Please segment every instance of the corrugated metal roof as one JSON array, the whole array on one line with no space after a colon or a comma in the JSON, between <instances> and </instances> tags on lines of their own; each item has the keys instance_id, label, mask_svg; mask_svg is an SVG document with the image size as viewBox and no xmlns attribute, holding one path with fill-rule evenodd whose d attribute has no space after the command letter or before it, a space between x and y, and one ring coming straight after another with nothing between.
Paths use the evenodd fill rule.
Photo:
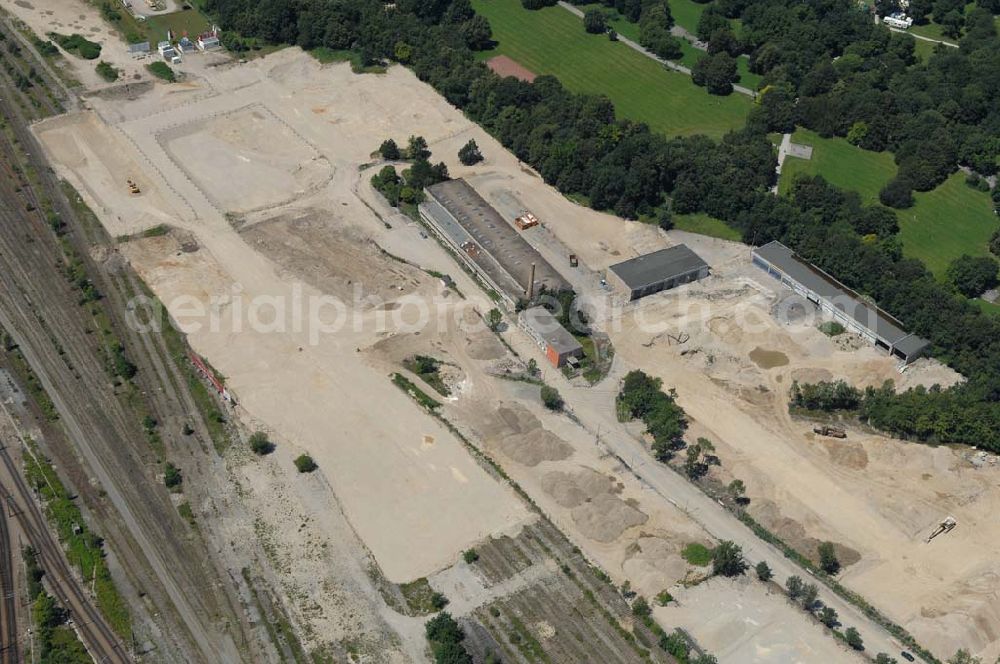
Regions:
<instances>
[{"instance_id":1,"label":"corrugated metal roof","mask_svg":"<svg viewBox=\"0 0 1000 664\"><path fill-rule=\"evenodd\" d=\"M633 290L637 290L708 267L707 263L687 246L682 244L637 257L614 265L609 268L616 274Z\"/></svg>"},{"instance_id":2,"label":"corrugated metal roof","mask_svg":"<svg viewBox=\"0 0 1000 664\"><path fill-rule=\"evenodd\" d=\"M774 241L753 250L753 254L762 258L792 280L804 287L888 344L894 346L907 356L916 354L929 345L927 341L902 329L902 324L886 312L871 304L864 302L859 295L826 273L801 258L780 242Z\"/></svg>"}]
</instances>

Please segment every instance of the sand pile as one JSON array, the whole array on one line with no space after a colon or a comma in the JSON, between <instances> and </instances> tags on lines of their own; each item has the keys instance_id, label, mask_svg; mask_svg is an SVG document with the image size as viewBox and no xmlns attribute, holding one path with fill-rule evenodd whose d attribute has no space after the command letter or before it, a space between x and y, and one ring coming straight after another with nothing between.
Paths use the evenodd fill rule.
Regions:
<instances>
[{"instance_id":1,"label":"sand pile","mask_svg":"<svg viewBox=\"0 0 1000 664\"><path fill-rule=\"evenodd\" d=\"M500 405L483 435L487 445L498 450L512 460L527 466L534 466L544 461L554 461L566 459L573 453L572 447L553 433L543 428L539 419L519 403Z\"/></svg>"}]
</instances>

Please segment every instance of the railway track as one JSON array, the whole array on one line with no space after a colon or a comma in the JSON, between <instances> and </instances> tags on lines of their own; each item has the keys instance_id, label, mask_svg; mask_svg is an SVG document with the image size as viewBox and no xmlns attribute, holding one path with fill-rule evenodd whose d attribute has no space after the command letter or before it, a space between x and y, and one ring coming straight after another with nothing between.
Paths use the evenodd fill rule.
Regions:
<instances>
[{"instance_id":1,"label":"railway track","mask_svg":"<svg viewBox=\"0 0 1000 664\"><path fill-rule=\"evenodd\" d=\"M127 650L107 623L103 616L83 590L66 561L60 544L51 533L40 508L33 498L33 493L19 472L6 447L0 449L0 462L11 478L12 492L6 487L0 488L0 498L4 503L16 505L18 525L35 551L46 574L52 593L64 608L69 611L73 622L73 626L95 661L111 664L128 664L133 661ZM0 404L3 415L13 427L17 426L4 405Z\"/></svg>"},{"instance_id":2,"label":"railway track","mask_svg":"<svg viewBox=\"0 0 1000 664\"><path fill-rule=\"evenodd\" d=\"M0 505L0 592L3 596L0 600L0 629L3 635L3 641L0 645L0 664L20 664L20 651L18 633L17 610L17 595L15 589L14 562L16 553L11 536L6 505Z\"/></svg>"}]
</instances>

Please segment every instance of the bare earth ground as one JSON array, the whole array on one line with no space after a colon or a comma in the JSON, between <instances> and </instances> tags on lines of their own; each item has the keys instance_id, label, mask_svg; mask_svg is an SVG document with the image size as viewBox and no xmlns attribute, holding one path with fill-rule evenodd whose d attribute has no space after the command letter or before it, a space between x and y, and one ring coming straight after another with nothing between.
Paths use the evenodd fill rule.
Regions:
<instances>
[{"instance_id":1,"label":"bare earth ground","mask_svg":"<svg viewBox=\"0 0 1000 664\"><path fill-rule=\"evenodd\" d=\"M239 470L253 495L265 496L262 531L303 558L279 553L274 560L321 611L301 619L320 631L339 610L337 600L306 586L324 557L292 524L307 516L330 541L350 525L390 580L409 580L447 567L475 541L525 524L527 512L514 495L479 467L451 434L388 382L406 355L422 350L455 364L455 398L444 411L491 452L567 534L619 582L627 578L647 595L672 586L693 572L677 553L688 541L707 541L683 511L649 495L578 426L539 407L536 387L487 377L491 363L514 361L488 333L436 322L417 333L402 323L417 310L409 297L440 301L444 312L461 311L457 297L423 272L384 256L371 242L426 267L452 274L482 312L487 304L446 254L372 194L362 167L383 138L423 134L454 175L467 175L502 212L528 207L545 223L527 235L582 292L599 293L596 272L615 262L672 243L654 228L581 208L560 196L409 72L396 66L383 76L353 76L346 65L322 68L295 48L244 65L211 67L190 59L187 82L121 98L90 98L93 111L42 122L36 130L58 170L81 191L113 235L129 235L165 222L178 229L175 235L129 242L122 249L178 321L203 324L189 330L191 344L228 378L247 426L267 428L278 442L283 469L300 448L315 457L333 492L317 476L278 484L295 488L302 511L285 513L269 470ZM778 324L770 313L775 285L746 266L745 247L673 233L673 241L687 241L716 268L711 280L645 301L630 312L691 335L680 347L626 319L619 328L607 323L618 353L613 376L586 393L596 408L610 409L619 375L637 365L664 377L702 431L718 444L724 470L747 481L753 514L798 538L832 539L862 556L844 578L942 653L963 645L996 656L997 595L991 542L996 542L997 470L974 470L954 451L901 443L855 431L840 444L815 440L787 416L784 397L793 376L840 376L871 384L893 376L905 384L954 380L933 363L922 363L900 377L891 361L866 348L841 350L809 326ZM768 661L843 661L850 657L782 600L761 599L757 590L738 590L775 618L750 630L751 648L772 646L790 626L809 643ZM287 320L293 312L248 305L255 295L293 298L338 295L353 324L315 340ZM459 165L454 154L470 138L475 138L487 160L470 170ZM921 542L928 529L948 513L958 518L960 528L928 545ZM706 312L702 319L675 319L684 292ZM526 339L507 335L523 355L541 358ZM711 587L697 587L687 603L711 602ZM215 327L190 312L200 306L219 316ZM579 390L550 369L545 379L563 389ZM582 259L578 271L565 267L568 247ZM318 319L330 324L341 309L329 304ZM316 515L340 508L346 519L323 521ZM130 196L125 179L138 181L143 193ZM714 628L696 636L712 649ZM405 642L410 626L392 623ZM372 602L366 611L390 621ZM723 661L743 661L739 650Z\"/></svg>"}]
</instances>

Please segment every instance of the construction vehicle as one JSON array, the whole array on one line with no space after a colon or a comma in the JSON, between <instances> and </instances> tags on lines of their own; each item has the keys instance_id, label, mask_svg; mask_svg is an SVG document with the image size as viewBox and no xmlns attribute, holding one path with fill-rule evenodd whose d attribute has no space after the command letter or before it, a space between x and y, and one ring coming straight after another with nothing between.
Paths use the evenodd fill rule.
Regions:
<instances>
[{"instance_id":1,"label":"construction vehicle","mask_svg":"<svg viewBox=\"0 0 1000 664\"><path fill-rule=\"evenodd\" d=\"M925 543L928 543L940 534L947 533L954 529L957 525L957 521L953 516L948 516L938 524L938 527L925 539Z\"/></svg>"},{"instance_id":2,"label":"construction vehicle","mask_svg":"<svg viewBox=\"0 0 1000 664\"><path fill-rule=\"evenodd\" d=\"M139 186L131 179L127 179L127 183L129 190L131 194L137 194L141 193Z\"/></svg>"},{"instance_id":3,"label":"construction vehicle","mask_svg":"<svg viewBox=\"0 0 1000 664\"><path fill-rule=\"evenodd\" d=\"M570 254L569 257L569 263L570 267L578 267L579 262L578 258L576 254Z\"/></svg>"},{"instance_id":4,"label":"construction vehicle","mask_svg":"<svg viewBox=\"0 0 1000 664\"><path fill-rule=\"evenodd\" d=\"M846 438L846 432L843 428L826 425L818 426L813 427L813 432L819 435L843 439Z\"/></svg>"}]
</instances>

